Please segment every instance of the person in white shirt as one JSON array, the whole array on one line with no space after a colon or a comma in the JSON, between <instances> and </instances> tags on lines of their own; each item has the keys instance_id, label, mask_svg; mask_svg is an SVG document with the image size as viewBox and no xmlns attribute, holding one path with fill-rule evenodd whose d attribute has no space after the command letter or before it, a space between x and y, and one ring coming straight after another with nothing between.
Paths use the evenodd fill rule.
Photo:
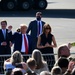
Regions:
<instances>
[{"instance_id":1,"label":"person in white shirt","mask_svg":"<svg viewBox=\"0 0 75 75\"><path fill-rule=\"evenodd\" d=\"M32 40L30 35L26 34L27 26L26 24L21 24L20 27L20 32L19 33L17 32L14 33L13 36L14 50L14 51L18 50L19 51L23 54L31 54L32 50L31 52L32 48Z\"/></svg>"}]
</instances>

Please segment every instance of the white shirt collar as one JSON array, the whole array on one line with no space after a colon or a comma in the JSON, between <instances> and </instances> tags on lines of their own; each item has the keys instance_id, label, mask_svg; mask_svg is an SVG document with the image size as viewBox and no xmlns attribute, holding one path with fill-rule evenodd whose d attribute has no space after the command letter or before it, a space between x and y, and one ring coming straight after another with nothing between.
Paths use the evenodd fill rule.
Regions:
<instances>
[{"instance_id":1,"label":"white shirt collar","mask_svg":"<svg viewBox=\"0 0 75 75\"><path fill-rule=\"evenodd\" d=\"M24 35L26 36L26 34L21 34Z\"/></svg>"},{"instance_id":2,"label":"white shirt collar","mask_svg":"<svg viewBox=\"0 0 75 75\"><path fill-rule=\"evenodd\" d=\"M6 29L2 29L2 33L3 32L5 31L6 33Z\"/></svg>"},{"instance_id":3,"label":"white shirt collar","mask_svg":"<svg viewBox=\"0 0 75 75\"><path fill-rule=\"evenodd\" d=\"M6 32L6 29L2 29L3 32L5 30Z\"/></svg>"}]
</instances>

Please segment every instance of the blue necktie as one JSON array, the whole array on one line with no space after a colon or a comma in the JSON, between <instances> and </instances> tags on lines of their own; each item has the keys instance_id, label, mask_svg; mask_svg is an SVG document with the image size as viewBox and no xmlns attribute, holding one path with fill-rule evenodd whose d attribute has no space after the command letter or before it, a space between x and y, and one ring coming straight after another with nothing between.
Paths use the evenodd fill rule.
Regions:
<instances>
[{"instance_id":1,"label":"blue necktie","mask_svg":"<svg viewBox=\"0 0 75 75\"><path fill-rule=\"evenodd\" d=\"M6 30L3 30L4 39L6 39Z\"/></svg>"}]
</instances>

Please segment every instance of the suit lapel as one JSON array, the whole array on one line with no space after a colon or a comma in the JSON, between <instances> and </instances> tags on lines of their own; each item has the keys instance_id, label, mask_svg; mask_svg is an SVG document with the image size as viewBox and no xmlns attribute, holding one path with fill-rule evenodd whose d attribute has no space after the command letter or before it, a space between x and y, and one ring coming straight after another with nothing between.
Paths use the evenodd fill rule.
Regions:
<instances>
[{"instance_id":1,"label":"suit lapel","mask_svg":"<svg viewBox=\"0 0 75 75\"><path fill-rule=\"evenodd\" d=\"M2 31L1 29L1 33L3 40L4 38L4 36Z\"/></svg>"},{"instance_id":2,"label":"suit lapel","mask_svg":"<svg viewBox=\"0 0 75 75\"><path fill-rule=\"evenodd\" d=\"M36 19L35 24L36 27L35 28L36 30L35 29L36 35L37 37L38 31L38 23Z\"/></svg>"},{"instance_id":3,"label":"suit lapel","mask_svg":"<svg viewBox=\"0 0 75 75\"><path fill-rule=\"evenodd\" d=\"M44 25L43 21L41 21L41 22L42 24L42 29Z\"/></svg>"},{"instance_id":4,"label":"suit lapel","mask_svg":"<svg viewBox=\"0 0 75 75\"><path fill-rule=\"evenodd\" d=\"M20 40L19 38L20 42L20 47L21 45L20 51L22 47L22 34L20 34Z\"/></svg>"},{"instance_id":5,"label":"suit lapel","mask_svg":"<svg viewBox=\"0 0 75 75\"><path fill-rule=\"evenodd\" d=\"M6 40L8 36L8 30L6 28Z\"/></svg>"},{"instance_id":6,"label":"suit lapel","mask_svg":"<svg viewBox=\"0 0 75 75\"><path fill-rule=\"evenodd\" d=\"M36 28L34 29L38 28L38 25L36 24L38 24L36 20L35 23Z\"/></svg>"}]
</instances>

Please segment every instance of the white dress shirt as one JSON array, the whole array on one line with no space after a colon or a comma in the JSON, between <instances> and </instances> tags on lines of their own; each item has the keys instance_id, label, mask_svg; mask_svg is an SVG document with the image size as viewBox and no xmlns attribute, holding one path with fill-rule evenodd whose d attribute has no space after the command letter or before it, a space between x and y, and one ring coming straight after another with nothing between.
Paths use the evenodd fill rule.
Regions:
<instances>
[{"instance_id":1,"label":"white dress shirt","mask_svg":"<svg viewBox=\"0 0 75 75\"><path fill-rule=\"evenodd\" d=\"M27 43L28 46L28 39L26 34L22 34L22 43L21 52L26 52L24 40L24 35L25 35Z\"/></svg>"},{"instance_id":2,"label":"white dress shirt","mask_svg":"<svg viewBox=\"0 0 75 75\"><path fill-rule=\"evenodd\" d=\"M6 29L2 29L3 35L5 40L6 36Z\"/></svg>"}]
</instances>

